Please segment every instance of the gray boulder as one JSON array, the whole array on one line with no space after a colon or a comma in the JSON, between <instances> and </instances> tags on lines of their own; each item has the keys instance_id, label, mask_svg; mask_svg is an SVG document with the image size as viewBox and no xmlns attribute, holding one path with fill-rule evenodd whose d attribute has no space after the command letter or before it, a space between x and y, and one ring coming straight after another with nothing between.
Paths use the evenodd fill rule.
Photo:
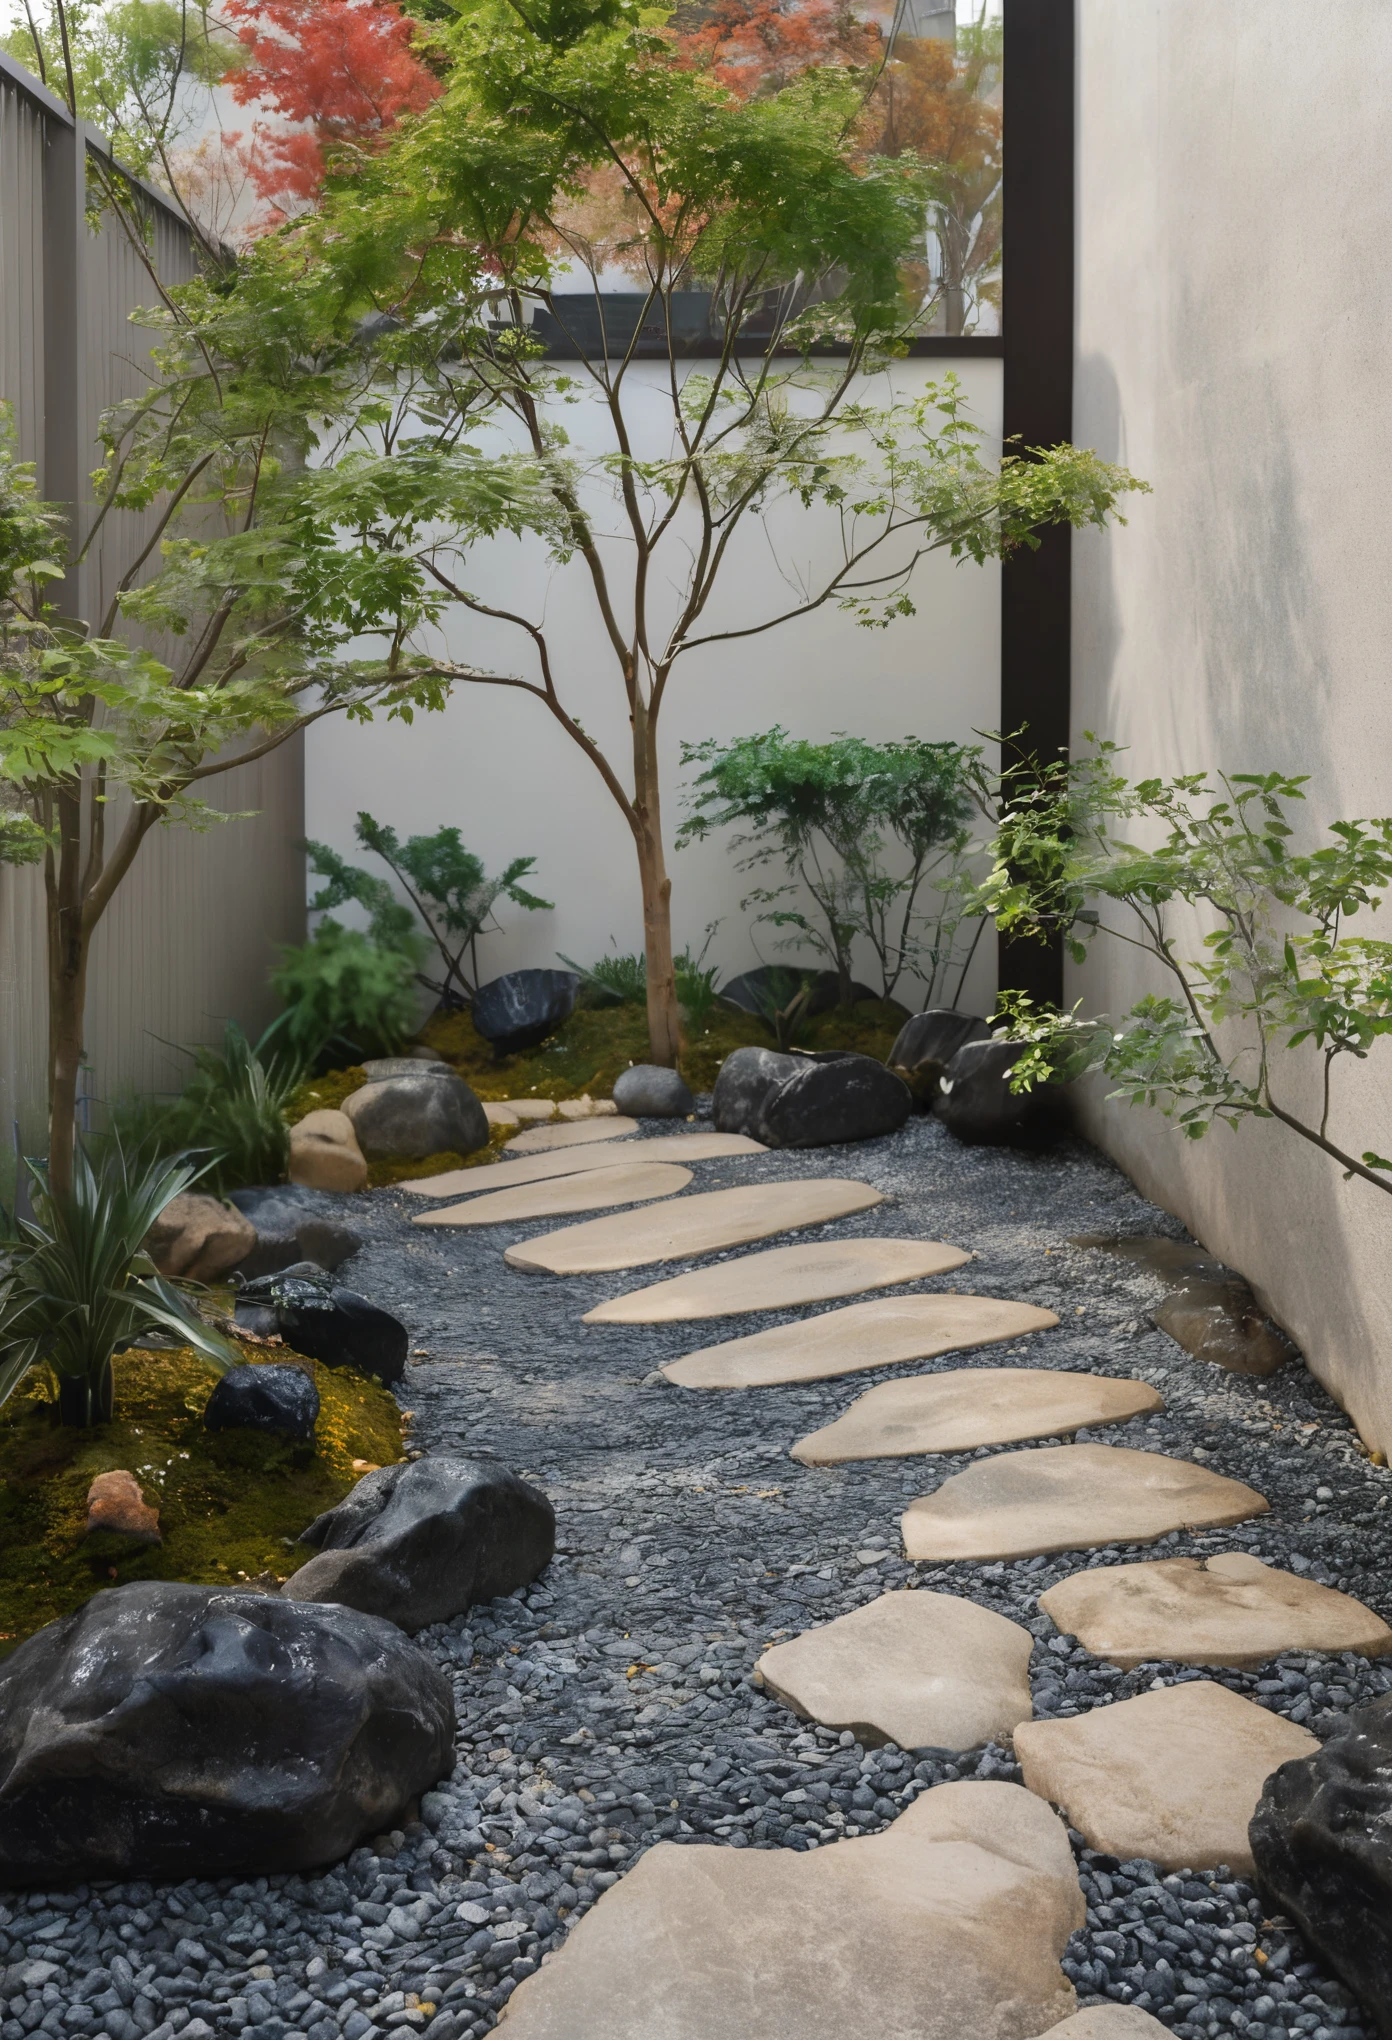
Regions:
<instances>
[{"instance_id":1,"label":"gray boulder","mask_svg":"<svg viewBox=\"0 0 1392 2040\"><path fill-rule=\"evenodd\" d=\"M362 1067L370 1083L403 1076L436 1075L450 1075L454 1073L445 1059L428 1050L420 1055L414 1053L402 1056L377 1058L363 1062Z\"/></svg>"},{"instance_id":2,"label":"gray boulder","mask_svg":"<svg viewBox=\"0 0 1392 2040\"><path fill-rule=\"evenodd\" d=\"M422 1064L416 1071L368 1083L345 1099L343 1109L351 1121L361 1149L369 1160L423 1157L447 1151L466 1155L488 1144L488 1122L482 1104L467 1084L452 1071L435 1072Z\"/></svg>"},{"instance_id":3,"label":"gray boulder","mask_svg":"<svg viewBox=\"0 0 1392 2040\"><path fill-rule=\"evenodd\" d=\"M886 1135L902 1127L912 1108L911 1092L899 1077L871 1057L842 1051L782 1055L756 1048L736 1050L722 1066L716 1081L712 1110L717 1130L744 1133L771 1147L807 1147L838 1144Z\"/></svg>"},{"instance_id":4,"label":"gray boulder","mask_svg":"<svg viewBox=\"0 0 1392 2040\"><path fill-rule=\"evenodd\" d=\"M1038 1145L1052 1139L1062 1130L1064 1114L1059 1087L1047 1084L1021 1094L1010 1090L1010 1074L1023 1051L1021 1043L991 1039L968 1042L955 1053L940 1081L939 1094L932 1108L955 1138L967 1144Z\"/></svg>"},{"instance_id":5,"label":"gray boulder","mask_svg":"<svg viewBox=\"0 0 1392 2040\"><path fill-rule=\"evenodd\" d=\"M319 1551L284 1584L283 1593L296 1600L334 1602L387 1618L412 1633L534 1581L550 1561L555 1546L555 1513L546 1495L493 1461L432 1454L417 1461L383 1467L363 1477L338 1507L318 1517L300 1539Z\"/></svg>"},{"instance_id":6,"label":"gray boulder","mask_svg":"<svg viewBox=\"0 0 1392 2040\"><path fill-rule=\"evenodd\" d=\"M204 1411L204 1427L211 1432L250 1429L284 1436L307 1444L313 1437L320 1406L319 1392L306 1370L293 1364L246 1364L232 1368L218 1380Z\"/></svg>"},{"instance_id":7,"label":"gray boulder","mask_svg":"<svg viewBox=\"0 0 1392 2040\"><path fill-rule=\"evenodd\" d=\"M640 1117L674 1118L685 1117L695 1112L695 1099L677 1070L654 1065L642 1064L625 1069L613 1086L613 1101L619 1113Z\"/></svg>"},{"instance_id":8,"label":"gray boulder","mask_svg":"<svg viewBox=\"0 0 1392 2040\"><path fill-rule=\"evenodd\" d=\"M1272 1912L1287 1915L1310 1944L1360 1998L1380 2040L1392 2040L1392 1696L1353 1710L1343 1732L1332 1737L1316 1755L1284 1764L1268 1779L1248 1830L1258 1885Z\"/></svg>"},{"instance_id":9,"label":"gray boulder","mask_svg":"<svg viewBox=\"0 0 1392 2040\"><path fill-rule=\"evenodd\" d=\"M238 1263L235 1272L248 1280L278 1272L300 1261L313 1261L319 1268L332 1270L357 1253L363 1244L361 1236L344 1224L338 1214L344 1207L346 1193L331 1193L290 1184L234 1190L228 1199L254 1228L255 1242Z\"/></svg>"},{"instance_id":10,"label":"gray boulder","mask_svg":"<svg viewBox=\"0 0 1392 2040\"><path fill-rule=\"evenodd\" d=\"M836 971L815 966L787 964L761 966L732 978L721 987L719 996L725 1002L755 1017L767 1017L772 1010L785 1008L801 989L807 989L809 994L804 1010L809 1017L829 1011L840 1002L840 981ZM879 996L872 988L858 981L851 981L852 1002L877 1001Z\"/></svg>"},{"instance_id":11,"label":"gray boulder","mask_svg":"<svg viewBox=\"0 0 1392 2040\"><path fill-rule=\"evenodd\" d=\"M343 1857L363 1838L396 1825L410 1802L454 1766L454 1711L450 1685L430 1659L389 1623L347 1608L328 1609L242 1590L143 1580L96 1594L77 1613L46 1626L0 1663L0 1884L8 1886L133 1879L171 1881L309 1870Z\"/></svg>"},{"instance_id":12,"label":"gray boulder","mask_svg":"<svg viewBox=\"0 0 1392 2040\"><path fill-rule=\"evenodd\" d=\"M940 1080L954 1054L968 1042L990 1039L990 1031L984 1019L952 1009L930 1009L909 1017L896 1038L886 1065L906 1083L920 1109L930 1109L938 1096Z\"/></svg>"}]
</instances>

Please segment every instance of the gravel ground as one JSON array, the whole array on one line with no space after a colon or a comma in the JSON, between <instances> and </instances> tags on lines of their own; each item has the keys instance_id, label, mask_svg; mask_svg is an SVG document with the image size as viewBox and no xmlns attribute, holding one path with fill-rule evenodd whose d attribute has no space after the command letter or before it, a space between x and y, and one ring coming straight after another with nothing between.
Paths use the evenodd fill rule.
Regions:
<instances>
[{"instance_id":1,"label":"gravel ground","mask_svg":"<svg viewBox=\"0 0 1392 2040\"><path fill-rule=\"evenodd\" d=\"M31 1895L0 1906L0 2037L31 2033L349 2040L406 2028L450 2040L486 2033L511 1990L653 1840L712 1838L732 1847L816 1847L883 1827L918 1792L946 1778L1019 1776L1006 1751L909 1754L803 1724L749 1683L750 1668L768 1641L842 1614L906 1580L975 1598L1032 1630L1035 1713L1065 1716L1166 1683L1207 1675L1327 1737L1345 1709L1392 1687L1392 1672L1362 1659L1289 1656L1253 1675L1148 1664L1126 1675L1093 1661L1037 1611L1038 1594L1083 1564L1240 1547L1354 1593L1385 1616L1392 1473L1370 1464L1345 1416L1299 1365L1261 1382L1195 1363L1145 1319L1163 1286L1116 1258L1068 1245L1070 1233L1181 1232L1095 1151L1073 1144L1045 1155L959 1149L933 1121L916 1121L894 1138L849 1149L698 1163L694 1187L839 1172L870 1180L893 1201L835 1226L835 1235L935 1235L975 1251L971 1269L918 1285L1016 1297L1057 1311L1060 1329L913 1369L1018 1363L1137 1376L1162 1390L1166 1414L1096 1436L1199 1460L1264 1492L1273 1512L1250 1526L1079 1556L913 1569L899 1558L898 1518L908 1498L933 1490L964 1458L801 1468L786 1448L896 1370L744 1394L677 1390L653 1372L660 1360L779 1318L669 1327L582 1326L592 1303L672 1271L561 1280L506 1271L501 1249L551 1223L456 1233L407 1229L420 1201L384 1190L356 1204L368 1241L350 1280L408 1321L415 1351L406 1391L417 1448L491 1451L541 1483L557 1505L560 1549L544 1583L422 1637L455 1681L461 1723L457 1767L405 1830L377 1838L327 1875ZM1089 1916L1064 1958L1082 2003L1137 2002L1180 2035L1365 2040L1356 2006L1293 1932L1226 1872L1162 1877L1151 1864L1095 1856L1075 1836Z\"/></svg>"}]
</instances>

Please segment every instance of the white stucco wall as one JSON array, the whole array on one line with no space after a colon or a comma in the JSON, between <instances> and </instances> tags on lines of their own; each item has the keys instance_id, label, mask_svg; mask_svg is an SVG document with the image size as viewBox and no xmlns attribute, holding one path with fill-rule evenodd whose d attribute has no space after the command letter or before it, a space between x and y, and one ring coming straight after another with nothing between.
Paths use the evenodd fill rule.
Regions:
<instances>
[{"instance_id":1,"label":"white stucco wall","mask_svg":"<svg viewBox=\"0 0 1392 2040\"><path fill-rule=\"evenodd\" d=\"M636 859L626 824L598 775L540 702L511 690L463 686L444 715L363 728L329 718L310 733L307 766L307 833L355 855L352 824L361 807L406 835L453 823L493 870L520 853L538 858L534 889L556 904L551 914L503 908L504 928L480 949L486 976L516 967L553 965L559 951L588 964L612 946L629 953L643 946ZM680 743L750 734L780 722L795 734L820 740L840 730L877 740L911 735L967 741L999 720L999 569L956 565L940 554L921 564L912 584L917 616L869 631L831 605L773 633L694 653L677 668L663 712L666 832L669 845L682 818ZM490 602L545 614L562 697L631 781L625 706L584 563L551 570L536 542L498 539L472 554L469 586ZM836 532L829 513L784 509L770 520L747 520L707 621L712 630L772 613L796 600L794 581L830 561ZM675 940L699 948L708 922L721 921L710 954L730 975L760 961L737 903L758 881L735 873L725 840L715 838L671 855ZM951 369L960 376L976 419L998 449L1002 395L998 360L904 362L866 387L871 402L916 393ZM453 656L493 670L534 675L534 654L517 630L484 622L450 635ZM633 406L638 431L665 447L671 417L656 364L633 371L647 393ZM994 991L994 943L981 942L964 1002L981 1011ZM607 445L598 407L584 403L563 413L566 429L581 446ZM758 938L766 959L778 960L777 931L764 929ZM624 544L616 537L609 554L622 576ZM915 1004L915 989L901 984L900 997Z\"/></svg>"},{"instance_id":2,"label":"white stucco wall","mask_svg":"<svg viewBox=\"0 0 1392 2040\"><path fill-rule=\"evenodd\" d=\"M1389 245L1392 241L1392 13L1383 0L1346 0L1314 9L1299 0L1079 0L1078 298L1075 436L1151 481L1154 497L1134 502L1128 528L1075 543L1075 723L1128 743L1135 772L1278 769L1309 774L1306 823L1392 811L1392 570ZM1392 1451L1392 1198L1354 1180L1274 1123L1185 1145L1160 1116L1120 1105L1094 1106L1091 1127L1138 1182L1253 1281L1371 1443ZM1392 1045L1344 1075L1330 1133L1354 1153L1392 1142ZM1120 1011L1148 986L1126 952L1116 948L1078 973L1069 994L1100 1010ZM1306 1065L1282 1081L1307 1103L1311 1072Z\"/></svg>"}]
</instances>

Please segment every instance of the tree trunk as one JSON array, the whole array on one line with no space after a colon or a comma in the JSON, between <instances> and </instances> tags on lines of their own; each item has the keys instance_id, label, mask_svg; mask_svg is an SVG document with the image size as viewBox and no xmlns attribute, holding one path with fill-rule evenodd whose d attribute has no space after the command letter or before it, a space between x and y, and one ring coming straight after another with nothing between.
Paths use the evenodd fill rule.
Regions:
<instances>
[{"instance_id":1,"label":"tree trunk","mask_svg":"<svg viewBox=\"0 0 1392 2040\"><path fill-rule=\"evenodd\" d=\"M680 1017L676 994L670 911L671 881L666 871L662 832L655 728L641 703L634 717L635 792L633 825L639 865L643 905L649 1050L653 1063L676 1068L680 1049Z\"/></svg>"},{"instance_id":2,"label":"tree trunk","mask_svg":"<svg viewBox=\"0 0 1392 2040\"><path fill-rule=\"evenodd\" d=\"M79 802L65 795L58 800L60 838L56 871L49 874L47 928L49 991L49 1184L60 1196L71 1190L78 1085L83 1054L86 987L90 937L84 926L81 880L82 849Z\"/></svg>"}]
</instances>

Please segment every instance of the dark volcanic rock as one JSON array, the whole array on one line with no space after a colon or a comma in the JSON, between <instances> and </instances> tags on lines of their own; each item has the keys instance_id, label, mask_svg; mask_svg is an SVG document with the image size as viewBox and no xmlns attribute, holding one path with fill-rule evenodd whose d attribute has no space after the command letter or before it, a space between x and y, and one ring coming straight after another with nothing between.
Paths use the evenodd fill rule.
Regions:
<instances>
[{"instance_id":1,"label":"dark volcanic rock","mask_svg":"<svg viewBox=\"0 0 1392 2040\"><path fill-rule=\"evenodd\" d=\"M344 1101L343 1109L351 1122L363 1155L368 1159L419 1158L445 1152L467 1155L487 1145L489 1129L484 1108L470 1087L453 1071L420 1064L410 1073L390 1076L363 1086Z\"/></svg>"},{"instance_id":2,"label":"dark volcanic rock","mask_svg":"<svg viewBox=\"0 0 1392 2040\"><path fill-rule=\"evenodd\" d=\"M544 1494L495 1462L436 1454L416 1461L384 1467L363 1477L339 1506L316 1519L300 1538L320 1551L288 1580L283 1591L294 1599L334 1601L388 1618L410 1632L445 1620L533 1581L549 1564L555 1546L555 1512Z\"/></svg>"},{"instance_id":3,"label":"dark volcanic rock","mask_svg":"<svg viewBox=\"0 0 1392 2040\"><path fill-rule=\"evenodd\" d=\"M352 1610L328 1609L243 1591L146 1580L95 1594L78 1613L47 1625L0 1664L0 1884L111 1879L169 1879L298 1871L341 1858L363 1837L392 1827L411 1800L453 1767L454 1706L448 1680L395 1626Z\"/></svg>"},{"instance_id":4,"label":"dark volcanic rock","mask_svg":"<svg viewBox=\"0 0 1392 2040\"><path fill-rule=\"evenodd\" d=\"M320 1407L320 1397L312 1379L303 1368L290 1364L247 1364L230 1369L216 1384L205 1408L204 1423L207 1430L250 1429L276 1433L304 1443L312 1439Z\"/></svg>"},{"instance_id":5,"label":"dark volcanic rock","mask_svg":"<svg viewBox=\"0 0 1392 2040\"><path fill-rule=\"evenodd\" d=\"M1009 1073L1023 1051L1020 1043L989 1039L967 1043L955 1053L940 1081L940 1091L932 1109L956 1138L968 1144L1035 1144L1053 1137L1061 1127L1062 1111L1056 1087L1044 1086L1016 1095L1009 1087Z\"/></svg>"},{"instance_id":6,"label":"dark volcanic rock","mask_svg":"<svg viewBox=\"0 0 1392 2040\"><path fill-rule=\"evenodd\" d=\"M984 1019L952 1009L931 1009L912 1016L899 1032L886 1063L909 1087L916 1103L923 1109L930 1109L939 1094L939 1081L955 1053L968 1042L990 1039L989 1029Z\"/></svg>"},{"instance_id":7,"label":"dark volcanic rock","mask_svg":"<svg viewBox=\"0 0 1392 2040\"><path fill-rule=\"evenodd\" d=\"M625 1070L614 1083L612 1097L619 1113L642 1117L676 1118L695 1113L695 1100L678 1071L654 1065L640 1064Z\"/></svg>"},{"instance_id":8,"label":"dark volcanic rock","mask_svg":"<svg viewBox=\"0 0 1392 2040\"><path fill-rule=\"evenodd\" d=\"M757 1017L766 1017L772 1009L786 1007L800 987L810 987L810 995L804 1011L811 1017L827 1011L839 1003L840 990L838 974L833 970L791 964L762 966L732 978L721 987L719 997L739 1010ZM851 986L852 1002L876 1001L878 996L873 989L854 980Z\"/></svg>"},{"instance_id":9,"label":"dark volcanic rock","mask_svg":"<svg viewBox=\"0 0 1392 2040\"><path fill-rule=\"evenodd\" d=\"M245 1284L236 1297L234 1316L238 1327L263 1338L275 1330L294 1350L328 1365L350 1366L391 1386L404 1374L409 1344L407 1329L398 1319L355 1292L320 1277L286 1272Z\"/></svg>"},{"instance_id":10,"label":"dark volcanic rock","mask_svg":"<svg viewBox=\"0 0 1392 2040\"><path fill-rule=\"evenodd\" d=\"M903 1080L869 1056L839 1051L784 1056L757 1048L736 1050L721 1067L713 1097L713 1116L718 1130L745 1133L772 1147L811 1147L871 1138L895 1131L909 1116L913 1100Z\"/></svg>"},{"instance_id":11,"label":"dark volcanic rock","mask_svg":"<svg viewBox=\"0 0 1392 2040\"><path fill-rule=\"evenodd\" d=\"M574 1010L579 984L578 974L564 970L534 969L509 973L478 987L470 1010L475 1028L493 1047L497 1056L505 1056L539 1044L559 1028Z\"/></svg>"},{"instance_id":12,"label":"dark volcanic rock","mask_svg":"<svg viewBox=\"0 0 1392 2040\"><path fill-rule=\"evenodd\" d=\"M421 1055L413 1054L368 1060L362 1066L368 1082L375 1082L403 1076L410 1077L425 1075L450 1075L454 1073L446 1060L430 1050Z\"/></svg>"},{"instance_id":13,"label":"dark volcanic rock","mask_svg":"<svg viewBox=\"0 0 1392 2040\"><path fill-rule=\"evenodd\" d=\"M234 1190L228 1199L254 1227L257 1243L238 1264L236 1272L250 1280L280 1271L305 1259L324 1269L333 1270L360 1250L363 1239L337 1216L346 1203L346 1194L322 1192L292 1184Z\"/></svg>"},{"instance_id":14,"label":"dark volcanic rock","mask_svg":"<svg viewBox=\"0 0 1392 2040\"><path fill-rule=\"evenodd\" d=\"M1315 1756L1283 1765L1268 1779L1249 1829L1258 1883L1272 1910L1287 1915L1363 2002L1381 2040L1392 2040L1392 1700L1391 1696L1357 1709L1348 1717L1347 1732L1333 1737Z\"/></svg>"}]
</instances>

